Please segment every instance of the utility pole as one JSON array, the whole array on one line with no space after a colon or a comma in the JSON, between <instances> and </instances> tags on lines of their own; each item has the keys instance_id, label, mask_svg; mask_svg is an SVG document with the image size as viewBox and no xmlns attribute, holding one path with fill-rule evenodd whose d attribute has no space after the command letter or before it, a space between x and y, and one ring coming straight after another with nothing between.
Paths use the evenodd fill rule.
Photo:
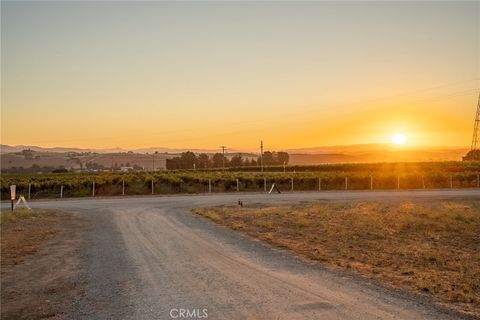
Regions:
<instances>
[{"instance_id":1,"label":"utility pole","mask_svg":"<svg viewBox=\"0 0 480 320\"><path fill-rule=\"evenodd\" d=\"M263 139L261 142L260 148L261 152L260 156L261 164L261 172L265 171L264 170L263 165Z\"/></svg>"},{"instance_id":2,"label":"utility pole","mask_svg":"<svg viewBox=\"0 0 480 320\"><path fill-rule=\"evenodd\" d=\"M220 146L221 149L222 147L222 168L224 172L225 170L225 149L228 147L224 146Z\"/></svg>"},{"instance_id":3,"label":"utility pole","mask_svg":"<svg viewBox=\"0 0 480 320\"><path fill-rule=\"evenodd\" d=\"M155 151L152 155L152 170L154 173L155 169Z\"/></svg>"}]
</instances>

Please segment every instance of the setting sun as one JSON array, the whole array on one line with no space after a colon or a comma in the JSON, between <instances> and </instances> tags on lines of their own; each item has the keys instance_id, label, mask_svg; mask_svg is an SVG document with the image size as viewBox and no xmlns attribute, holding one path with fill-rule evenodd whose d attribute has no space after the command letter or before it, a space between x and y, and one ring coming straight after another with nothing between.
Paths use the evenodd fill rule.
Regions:
<instances>
[{"instance_id":1,"label":"setting sun","mask_svg":"<svg viewBox=\"0 0 480 320\"><path fill-rule=\"evenodd\" d=\"M407 139L406 135L402 133L396 133L398 134L394 134L391 139L392 143L396 145L402 145L406 143Z\"/></svg>"}]
</instances>

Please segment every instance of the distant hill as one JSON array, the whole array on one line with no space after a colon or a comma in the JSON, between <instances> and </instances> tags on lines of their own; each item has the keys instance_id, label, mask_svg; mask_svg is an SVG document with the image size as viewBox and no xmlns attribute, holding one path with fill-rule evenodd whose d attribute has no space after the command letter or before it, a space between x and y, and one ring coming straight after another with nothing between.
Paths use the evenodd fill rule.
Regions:
<instances>
[{"instance_id":1,"label":"distant hill","mask_svg":"<svg viewBox=\"0 0 480 320\"><path fill-rule=\"evenodd\" d=\"M312 148L292 149L286 150L290 155L290 164L303 164L336 163L343 162L350 163L373 162L401 162L424 161L459 161L468 152L469 148L455 147L399 147L383 144L367 144L365 145L339 146L316 147Z\"/></svg>"},{"instance_id":2,"label":"distant hill","mask_svg":"<svg viewBox=\"0 0 480 320\"><path fill-rule=\"evenodd\" d=\"M57 153L76 152L82 152L109 153L118 153L131 151L135 153L143 153L143 154L156 152L161 153L172 153L177 154L186 151L191 151L197 153L213 153L220 152L220 149L186 149L178 148L156 147L134 149L112 148L99 149L89 148L61 147L46 147L23 145L17 145L13 146L2 144L0 146L0 154L8 153L19 152L26 149L30 149L37 152L53 152ZM228 152L241 152L236 150L232 149Z\"/></svg>"},{"instance_id":3,"label":"distant hill","mask_svg":"<svg viewBox=\"0 0 480 320\"><path fill-rule=\"evenodd\" d=\"M0 147L0 153L5 154L3 153L8 153L19 152L23 150L28 149L38 152L54 152L58 153L73 152L93 152L96 150L94 149L70 148L66 147L51 147L53 148L45 147L34 146L24 145L20 145L12 146L1 144Z\"/></svg>"},{"instance_id":4,"label":"distant hill","mask_svg":"<svg viewBox=\"0 0 480 320\"><path fill-rule=\"evenodd\" d=\"M106 149L89 149L60 147L48 148L44 147L20 145L16 146L0 145L1 159L1 169L8 169L14 167L22 167L27 168L33 165L41 166L64 167L68 169L78 169L88 163L96 164L110 169L113 165L124 166L131 166L136 165L150 170L154 165L156 169L165 168L166 159L171 158L186 150L182 149L160 148L146 148L129 151L120 148ZM400 148L388 145L376 144L367 145L333 146L283 150L290 154L290 165L307 165L327 163L349 163L382 162L442 161L460 161L467 152L467 148L450 147L434 148L430 147ZM30 149L36 152L35 156L26 158L23 154L14 154L25 149ZM195 152L212 154L220 151L213 149L189 149ZM256 157L259 153L241 153L245 157ZM230 157L237 152L230 150L226 156ZM154 150L160 152L153 157ZM72 152L84 154L71 155Z\"/></svg>"},{"instance_id":5,"label":"distant hill","mask_svg":"<svg viewBox=\"0 0 480 320\"><path fill-rule=\"evenodd\" d=\"M468 149L429 151L379 151L362 153L346 154L329 153L313 154L290 154L290 164L305 165L327 163L354 163L377 162L417 162L440 161L460 161L466 153Z\"/></svg>"}]
</instances>

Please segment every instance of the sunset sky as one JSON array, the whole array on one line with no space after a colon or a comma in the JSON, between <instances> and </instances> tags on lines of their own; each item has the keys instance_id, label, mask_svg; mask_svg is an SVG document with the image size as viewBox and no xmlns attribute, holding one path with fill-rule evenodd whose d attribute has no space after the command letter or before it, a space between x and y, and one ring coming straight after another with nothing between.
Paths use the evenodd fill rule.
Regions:
<instances>
[{"instance_id":1,"label":"sunset sky","mask_svg":"<svg viewBox=\"0 0 480 320\"><path fill-rule=\"evenodd\" d=\"M221 145L244 150L256 149L262 138L270 149L390 142L394 134L405 133L408 145L469 147L480 84L480 2L211 2L1 2L1 104L1 140L2 144L102 148L112 147L133 148L149 147L216 148Z\"/></svg>"}]
</instances>

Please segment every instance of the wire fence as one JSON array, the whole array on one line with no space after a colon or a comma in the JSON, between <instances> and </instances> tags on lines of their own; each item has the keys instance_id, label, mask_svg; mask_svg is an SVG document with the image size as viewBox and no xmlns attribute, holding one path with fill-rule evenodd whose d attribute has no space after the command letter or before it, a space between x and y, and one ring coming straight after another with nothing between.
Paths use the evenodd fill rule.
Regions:
<instances>
[{"instance_id":1,"label":"wire fence","mask_svg":"<svg viewBox=\"0 0 480 320\"><path fill-rule=\"evenodd\" d=\"M192 194L238 192L268 192L273 184L282 192L308 191L361 190L377 191L382 190L448 189L473 188L480 188L480 174L476 173L449 175L441 174L419 175L415 174L393 175L325 175L313 175L300 177L293 175L279 175L241 177L217 177L211 178L188 176L179 177L143 176L123 178L119 176L110 180L97 177L75 181L59 182L54 179L28 182L11 179L7 183L3 182L1 188L1 200L10 199L10 185L16 184L17 195L30 199L63 198L110 196L152 195L194 193Z\"/></svg>"}]
</instances>

